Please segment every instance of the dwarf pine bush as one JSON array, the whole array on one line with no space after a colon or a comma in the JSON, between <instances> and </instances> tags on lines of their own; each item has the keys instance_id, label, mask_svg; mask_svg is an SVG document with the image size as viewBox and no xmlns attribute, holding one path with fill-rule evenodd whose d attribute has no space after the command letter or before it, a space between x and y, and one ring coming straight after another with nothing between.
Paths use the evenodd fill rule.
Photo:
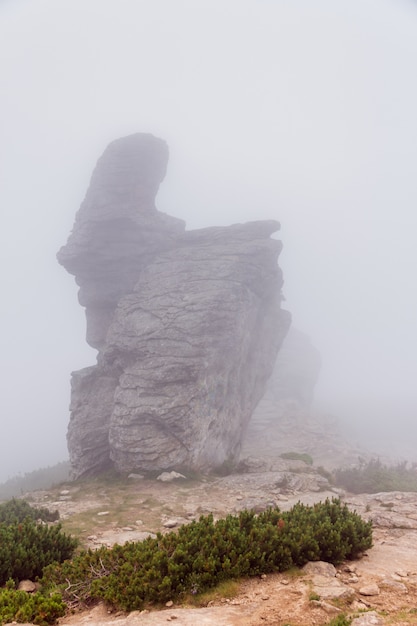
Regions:
<instances>
[{"instance_id":1,"label":"dwarf pine bush","mask_svg":"<svg viewBox=\"0 0 417 626\"><path fill-rule=\"evenodd\" d=\"M299 503L286 513L275 507L257 515L250 511L243 511L237 515L230 515L215 522L212 515L202 516L199 520L183 526L178 531L136 542L81 553L72 560L45 568L42 582L45 592L59 590L70 607L80 603L87 605L102 599L114 607L129 611L140 609L147 603L162 603L171 599L202 592L226 580L270 572L287 570L293 566L301 566L311 560L326 560L335 564L354 558L372 545L372 525L350 510L336 498L309 507Z\"/></svg>"},{"instance_id":2,"label":"dwarf pine bush","mask_svg":"<svg viewBox=\"0 0 417 626\"><path fill-rule=\"evenodd\" d=\"M30 594L24 591L15 590L13 581L9 581L5 588L0 590L0 625L9 622L32 623L42 626L55 623L57 618L65 615L67 607L59 594L53 594L47 597L38 592Z\"/></svg>"},{"instance_id":3,"label":"dwarf pine bush","mask_svg":"<svg viewBox=\"0 0 417 626\"><path fill-rule=\"evenodd\" d=\"M51 526L37 520L56 519L56 515L51 513L46 509L40 509L30 506L26 501L13 499L0 506L0 586L10 579L17 581L25 579L33 579L42 576L43 568L55 561L59 562L71 558L78 543L76 539L63 533L59 524Z\"/></svg>"},{"instance_id":4,"label":"dwarf pine bush","mask_svg":"<svg viewBox=\"0 0 417 626\"><path fill-rule=\"evenodd\" d=\"M32 507L27 501L20 499L13 498L5 503L0 504L0 524L3 523L8 525L22 522L28 518L32 520L40 520L46 522L56 521L59 517L58 511L51 512L47 508Z\"/></svg>"}]
</instances>

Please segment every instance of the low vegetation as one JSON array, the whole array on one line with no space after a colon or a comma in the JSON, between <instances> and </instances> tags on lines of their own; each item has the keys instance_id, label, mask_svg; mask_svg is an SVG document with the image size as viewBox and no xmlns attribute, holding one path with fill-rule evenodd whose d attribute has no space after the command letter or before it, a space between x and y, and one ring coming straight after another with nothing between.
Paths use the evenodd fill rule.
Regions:
<instances>
[{"instance_id":1,"label":"low vegetation","mask_svg":"<svg viewBox=\"0 0 417 626\"><path fill-rule=\"evenodd\" d=\"M46 593L59 591L69 606L86 605L102 600L117 608L129 611L140 609L145 605L163 603L172 599L184 598L204 592L225 581L277 571L283 571L295 566L300 566L311 560L325 560L336 564L346 559L354 558L372 545L371 525L335 499L309 507L299 503L286 513L276 509L270 509L258 515L245 511L214 522L212 515L205 516L173 532L143 541L82 552L71 561L52 565L45 569L42 584Z\"/></svg>"},{"instance_id":2,"label":"low vegetation","mask_svg":"<svg viewBox=\"0 0 417 626\"><path fill-rule=\"evenodd\" d=\"M13 581L10 581L5 588L0 589L0 625L8 622L31 623L41 626L55 623L57 618L65 615L67 608L60 594L53 594L47 597L43 594L37 592L30 594L24 591L20 591L15 589Z\"/></svg>"},{"instance_id":3,"label":"low vegetation","mask_svg":"<svg viewBox=\"0 0 417 626\"><path fill-rule=\"evenodd\" d=\"M329 622L328 626L348 626L351 624L352 620L345 615L344 614L340 614L334 618Z\"/></svg>"},{"instance_id":4,"label":"low vegetation","mask_svg":"<svg viewBox=\"0 0 417 626\"><path fill-rule=\"evenodd\" d=\"M390 466L384 464L378 459L374 459L367 462L362 462L359 466L355 467L335 470L334 479L335 484L354 494L365 493L372 493L396 491L404 491L417 492L417 469L414 465L409 468L406 462Z\"/></svg>"},{"instance_id":5,"label":"low vegetation","mask_svg":"<svg viewBox=\"0 0 417 626\"><path fill-rule=\"evenodd\" d=\"M313 458L307 453L302 453L291 451L280 454L280 457L287 460L297 460L302 461L307 464L309 465L313 465Z\"/></svg>"},{"instance_id":6,"label":"low vegetation","mask_svg":"<svg viewBox=\"0 0 417 626\"><path fill-rule=\"evenodd\" d=\"M56 619L77 606L90 606L101 600L113 607L129 611L174 600L187 600L198 606L206 598L233 592L236 579L270 572L289 571L311 560L326 560L335 564L358 556L372 545L372 527L337 499L327 500L310 507L299 503L286 513L274 508L259 514L246 510L216 521L209 515L164 535L158 533L156 538L95 550L84 550L75 555L77 540L63 533L59 523L49 523L46 512L14 499L0 506L0 585L0 624L13 621L34 623L42 626L55 623ZM38 581L38 591L32 594L17 590L17 582L27 578Z\"/></svg>"},{"instance_id":7,"label":"low vegetation","mask_svg":"<svg viewBox=\"0 0 417 626\"><path fill-rule=\"evenodd\" d=\"M78 543L77 540L63 533L59 524L49 526L46 522L56 520L57 513L50 513L47 509L31 507L26 501L12 499L8 502L0 505L0 585L6 585L0 592L0 623L15 621L20 622L30 622L41 625L54 623L58 617L65 613L66 606L60 594L45 595L39 592L32 594L16 590L15 585L20 581L26 579L34 580L42 576L44 567L54 562L61 562L72 557Z\"/></svg>"},{"instance_id":8,"label":"low vegetation","mask_svg":"<svg viewBox=\"0 0 417 626\"><path fill-rule=\"evenodd\" d=\"M35 521L38 520L45 522L52 522L58 520L59 514L57 510L53 512L46 508L42 508L31 506L27 501L13 498L11 500L0 505L0 524L11 525L20 523L27 519Z\"/></svg>"}]
</instances>

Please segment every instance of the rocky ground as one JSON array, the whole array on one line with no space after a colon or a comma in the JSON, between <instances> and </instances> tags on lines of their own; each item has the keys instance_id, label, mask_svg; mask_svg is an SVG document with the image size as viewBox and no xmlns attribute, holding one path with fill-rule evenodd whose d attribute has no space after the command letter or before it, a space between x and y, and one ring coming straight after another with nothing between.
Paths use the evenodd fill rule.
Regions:
<instances>
[{"instance_id":1,"label":"rocky ground","mask_svg":"<svg viewBox=\"0 0 417 626\"><path fill-rule=\"evenodd\" d=\"M214 594L204 601L205 606L183 606L172 603L158 610L148 610L126 614L109 612L104 605L61 619L60 626L149 626L174 622L179 626L256 626L266 624L277 626L302 626L325 625L342 613L352 617L354 626L393 624L400 625L417 624L417 494L399 492L374 494L350 495L332 487L319 468L323 464L329 467L337 465L337 459L353 461L364 452L348 446L327 425L304 424L304 439L291 428L287 434L287 448L309 453L314 457L314 465L281 459L277 448L284 439L277 437L275 451L270 439L264 444L264 455L253 456L261 443L261 432L252 436L244 452L239 471L223 477L188 476L184 478L165 475L151 479L135 475L123 480L112 477L69 483L48 491L29 494L34 502L59 510L64 529L79 536L86 547L108 546L130 540L139 540L156 531L166 532L211 511L216 518L248 508L260 510L275 504L285 511L299 501L310 504L328 497L338 496L366 519L371 519L374 527L374 545L360 560L343 564L336 569L325 563L308 564L303 570L241 581L226 592Z\"/></svg>"}]
</instances>

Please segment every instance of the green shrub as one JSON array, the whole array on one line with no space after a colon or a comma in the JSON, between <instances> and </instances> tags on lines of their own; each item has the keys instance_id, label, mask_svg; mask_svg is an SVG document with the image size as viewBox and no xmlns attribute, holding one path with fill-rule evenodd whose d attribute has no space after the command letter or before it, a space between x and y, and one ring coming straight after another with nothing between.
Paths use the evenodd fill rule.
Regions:
<instances>
[{"instance_id":1,"label":"green shrub","mask_svg":"<svg viewBox=\"0 0 417 626\"><path fill-rule=\"evenodd\" d=\"M46 522L59 520L59 514L57 510L53 512L50 511L46 508L41 508L33 507L25 500L13 498L7 502L0 504L0 524L3 523L9 525L23 522L27 518L34 520L40 520Z\"/></svg>"},{"instance_id":2,"label":"green shrub","mask_svg":"<svg viewBox=\"0 0 417 626\"><path fill-rule=\"evenodd\" d=\"M417 472L415 467L408 468L406 462L391 466L384 465L379 459L373 459L366 463L362 463L356 467L336 470L334 476L336 484L344 488L352 493L373 493L395 491L417 491Z\"/></svg>"},{"instance_id":3,"label":"green shrub","mask_svg":"<svg viewBox=\"0 0 417 626\"><path fill-rule=\"evenodd\" d=\"M309 465L313 465L313 459L310 455L306 453L291 452L281 453L280 456L281 458L289 460L299 460L304 462Z\"/></svg>"},{"instance_id":4,"label":"green shrub","mask_svg":"<svg viewBox=\"0 0 417 626\"><path fill-rule=\"evenodd\" d=\"M38 592L32 594L22 591L15 590L13 583L9 583L5 588L0 590L0 623L3 624L9 622L28 622L42 626L49 624L54 624L57 618L63 616L66 611L66 606L59 594L53 594L47 598Z\"/></svg>"},{"instance_id":5,"label":"green shrub","mask_svg":"<svg viewBox=\"0 0 417 626\"><path fill-rule=\"evenodd\" d=\"M278 508L270 509L258 515L250 511L243 511L236 516L230 515L215 522L212 515L205 516L173 532L140 542L117 545L110 549L103 547L95 551L84 551L72 560L45 568L42 584L45 591L60 590L69 606L79 603L89 604L98 600L103 600L118 608L129 611L139 609L148 603L162 603L173 598L203 592L224 581L241 577L276 571L283 571L311 560L326 560L336 564L345 559L354 558L372 545L371 525L335 499L309 507L299 503L290 511L281 513Z\"/></svg>"},{"instance_id":6,"label":"green shrub","mask_svg":"<svg viewBox=\"0 0 417 626\"><path fill-rule=\"evenodd\" d=\"M45 524L39 524L27 518L23 522L11 524L0 523L0 585L5 583L9 578L17 581L28 578L32 579L42 576L44 567L55 561L59 562L71 558L78 543L75 539L62 532L59 524L51 527Z\"/></svg>"}]
</instances>

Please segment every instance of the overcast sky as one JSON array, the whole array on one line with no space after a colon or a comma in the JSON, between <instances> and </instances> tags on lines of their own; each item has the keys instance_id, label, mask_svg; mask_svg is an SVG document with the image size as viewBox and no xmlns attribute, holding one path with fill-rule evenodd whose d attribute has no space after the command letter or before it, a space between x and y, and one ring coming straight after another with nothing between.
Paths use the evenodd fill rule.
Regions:
<instances>
[{"instance_id":1,"label":"overcast sky","mask_svg":"<svg viewBox=\"0 0 417 626\"><path fill-rule=\"evenodd\" d=\"M0 143L1 399L0 478L65 459L70 371L95 363L95 353L85 343L85 324L74 281L55 261L56 251L65 243L95 163L109 141L134 132L151 132L167 141L171 150L168 172L157 199L158 209L185 219L189 228L271 218L280 220L284 249L279 262L285 274L285 296L296 327L308 333L322 355L323 365L316 404L358 424L383 422L395 449L397 435L417 450L417 434L410 434L417 417L417 291L416 287L417 179L417 2L407 0L0 0ZM400 424L411 428L408 434L395 433Z\"/></svg>"}]
</instances>

